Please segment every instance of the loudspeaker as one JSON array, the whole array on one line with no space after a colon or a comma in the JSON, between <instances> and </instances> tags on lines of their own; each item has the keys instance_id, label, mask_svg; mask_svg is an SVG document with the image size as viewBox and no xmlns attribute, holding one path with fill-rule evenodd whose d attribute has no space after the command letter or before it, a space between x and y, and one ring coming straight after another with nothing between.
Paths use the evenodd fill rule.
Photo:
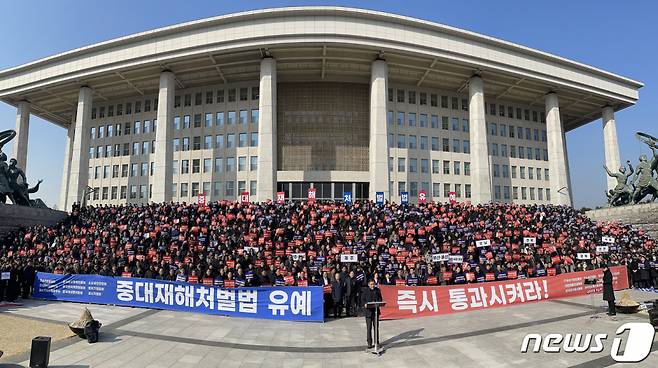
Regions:
<instances>
[{"instance_id":1,"label":"loudspeaker","mask_svg":"<svg viewBox=\"0 0 658 368\"><path fill-rule=\"evenodd\" d=\"M47 368L49 363L49 359L51 342L51 337L45 336L40 336L33 338L30 356L30 362L29 367L34 368Z\"/></svg>"}]
</instances>

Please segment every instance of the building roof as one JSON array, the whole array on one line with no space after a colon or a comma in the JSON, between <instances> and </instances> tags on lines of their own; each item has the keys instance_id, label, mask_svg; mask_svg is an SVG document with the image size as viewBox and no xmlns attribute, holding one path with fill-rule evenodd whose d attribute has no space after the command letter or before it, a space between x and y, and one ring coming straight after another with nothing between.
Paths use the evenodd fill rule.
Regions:
<instances>
[{"instance_id":1,"label":"building roof","mask_svg":"<svg viewBox=\"0 0 658 368\"><path fill-rule=\"evenodd\" d=\"M370 62L382 54L388 62L390 82L464 92L468 78L477 72L485 80L485 98L543 107L543 96L550 91L558 92L565 129L569 130L598 118L602 106L610 105L617 110L633 105L639 97L640 82L551 54L484 35L424 20L376 11L341 7L307 6L246 11L178 24L115 39L76 49L0 71L0 99L10 104L26 99L32 103L33 113L62 126L67 126L72 120L80 86L87 85L94 90L95 102L152 94L157 91L159 73L166 68L176 74L179 88L258 79L260 58L268 51L277 59L279 81L333 81L368 82Z\"/></svg>"}]
</instances>

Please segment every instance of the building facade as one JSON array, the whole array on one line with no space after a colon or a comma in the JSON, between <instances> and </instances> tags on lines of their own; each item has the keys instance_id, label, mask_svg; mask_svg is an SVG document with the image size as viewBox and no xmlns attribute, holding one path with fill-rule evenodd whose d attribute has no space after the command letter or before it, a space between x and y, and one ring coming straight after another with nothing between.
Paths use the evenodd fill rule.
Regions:
<instances>
[{"instance_id":1,"label":"building facade","mask_svg":"<svg viewBox=\"0 0 658 368\"><path fill-rule=\"evenodd\" d=\"M0 99L17 107L16 129L18 133L13 156L26 166L30 112L68 130L60 206L67 209L89 191L88 204L144 203L169 201L194 202L202 192L210 200L235 200L246 191L253 202L275 199L277 192L284 192L286 199L306 199L308 188L315 188L317 198L342 200L346 191L355 199L372 199L381 191L386 199L398 202L404 192L413 203L423 191L429 200L446 201L453 195L458 201L572 204L565 132L602 117L606 163L611 168L620 167L614 112L635 104L642 84L592 67L482 35L416 19L357 9L326 7L301 7L252 11L191 22L89 46L0 72Z\"/></svg>"}]
</instances>

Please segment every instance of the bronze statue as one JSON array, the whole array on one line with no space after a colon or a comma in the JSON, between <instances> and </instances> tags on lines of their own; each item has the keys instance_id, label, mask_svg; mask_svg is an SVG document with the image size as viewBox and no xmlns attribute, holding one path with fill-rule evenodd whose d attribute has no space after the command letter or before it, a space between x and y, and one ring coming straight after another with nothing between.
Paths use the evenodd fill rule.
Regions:
<instances>
[{"instance_id":1,"label":"bronze statue","mask_svg":"<svg viewBox=\"0 0 658 368\"><path fill-rule=\"evenodd\" d=\"M629 168L629 172L627 174L624 166L619 167L619 172L613 174L604 164L603 166L609 176L617 179L617 185L607 193L608 203L612 206L621 206L630 203L632 198L632 188L627 184L627 180L634 172L633 168L629 160L627 164Z\"/></svg>"},{"instance_id":2,"label":"bronze statue","mask_svg":"<svg viewBox=\"0 0 658 368\"><path fill-rule=\"evenodd\" d=\"M7 165L7 155L1 151L4 145L13 139L16 135L15 130L0 131L0 203L6 204L8 198L14 205L19 205L35 207L46 207L44 203L40 199L34 200L30 200L29 195L38 191L42 180L38 181L37 185L31 188L29 186L24 171L17 166L17 160L12 158Z\"/></svg>"}]
</instances>

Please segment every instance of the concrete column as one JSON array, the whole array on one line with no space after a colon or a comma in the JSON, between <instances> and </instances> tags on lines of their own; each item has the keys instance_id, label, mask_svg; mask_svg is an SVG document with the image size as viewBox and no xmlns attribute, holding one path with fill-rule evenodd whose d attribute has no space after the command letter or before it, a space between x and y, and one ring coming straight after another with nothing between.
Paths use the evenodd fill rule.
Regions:
<instances>
[{"instance_id":1,"label":"concrete column","mask_svg":"<svg viewBox=\"0 0 658 368\"><path fill-rule=\"evenodd\" d=\"M92 100L92 89L86 86L80 87L74 130L73 146L71 152L70 169L68 191L66 206L69 211L74 203L81 203L83 196L88 184L88 171L89 159L88 155L89 141L89 122L91 118Z\"/></svg>"},{"instance_id":2,"label":"concrete column","mask_svg":"<svg viewBox=\"0 0 658 368\"><path fill-rule=\"evenodd\" d=\"M17 166L23 169L24 172L27 172L27 153L28 145L29 127L30 105L28 101L23 100L17 103L16 129L15 129L17 134L14 140L12 155L10 158L15 158L17 161Z\"/></svg>"},{"instance_id":3,"label":"concrete column","mask_svg":"<svg viewBox=\"0 0 658 368\"><path fill-rule=\"evenodd\" d=\"M552 92L546 95L545 100L546 117L547 139L547 144L549 159L549 172L551 196L551 202L555 204L572 206L571 191L568 169L568 158L566 152L566 140L560 114L558 97L556 93Z\"/></svg>"},{"instance_id":4,"label":"concrete column","mask_svg":"<svg viewBox=\"0 0 658 368\"><path fill-rule=\"evenodd\" d=\"M259 107L258 157L257 182L257 190L256 201L261 202L269 200L275 200L276 187L277 181L277 77L276 60L271 57L266 57L262 59L260 66Z\"/></svg>"},{"instance_id":5,"label":"concrete column","mask_svg":"<svg viewBox=\"0 0 658 368\"><path fill-rule=\"evenodd\" d=\"M158 101L157 124L155 147L154 172L152 186L152 201L156 203L170 202L172 198L173 169L172 165L173 157L173 149L172 145L173 133L172 127L173 121L173 112L176 82L174 73L167 71L163 71L160 76Z\"/></svg>"},{"instance_id":6,"label":"concrete column","mask_svg":"<svg viewBox=\"0 0 658 368\"><path fill-rule=\"evenodd\" d=\"M470 153L471 165L471 203L478 204L491 202L492 198L492 191L491 174L488 150L487 127L485 116L485 112L483 82L481 76L475 75L469 80L469 110L470 134L471 155Z\"/></svg>"},{"instance_id":7,"label":"concrete column","mask_svg":"<svg viewBox=\"0 0 658 368\"><path fill-rule=\"evenodd\" d=\"M604 139L605 161L606 165L611 172L616 172L621 165L618 142L617 139L616 124L614 116L614 109L610 106L605 106L602 111L602 116ZM606 175L607 179L607 189L610 190L614 188L617 182L617 180Z\"/></svg>"},{"instance_id":8,"label":"concrete column","mask_svg":"<svg viewBox=\"0 0 658 368\"><path fill-rule=\"evenodd\" d=\"M59 207L60 210L66 210L67 208L68 191L70 175L70 161L71 161L73 145L75 129L75 114L73 114L73 118L71 123L67 131L67 135L65 147L63 171L62 176L60 192Z\"/></svg>"},{"instance_id":9,"label":"concrete column","mask_svg":"<svg viewBox=\"0 0 658 368\"><path fill-rule=\"evenodd\" d=\"M385 200L390 200L389 184L388 155L387 110L387 94L388 72L387 62L379 59L372 62L371 67L370 108L369 158L369 171L370 175L369 194L370 200L376 200L376 192L384 192L384 196Z\"/></svg>"}]
</instances>

